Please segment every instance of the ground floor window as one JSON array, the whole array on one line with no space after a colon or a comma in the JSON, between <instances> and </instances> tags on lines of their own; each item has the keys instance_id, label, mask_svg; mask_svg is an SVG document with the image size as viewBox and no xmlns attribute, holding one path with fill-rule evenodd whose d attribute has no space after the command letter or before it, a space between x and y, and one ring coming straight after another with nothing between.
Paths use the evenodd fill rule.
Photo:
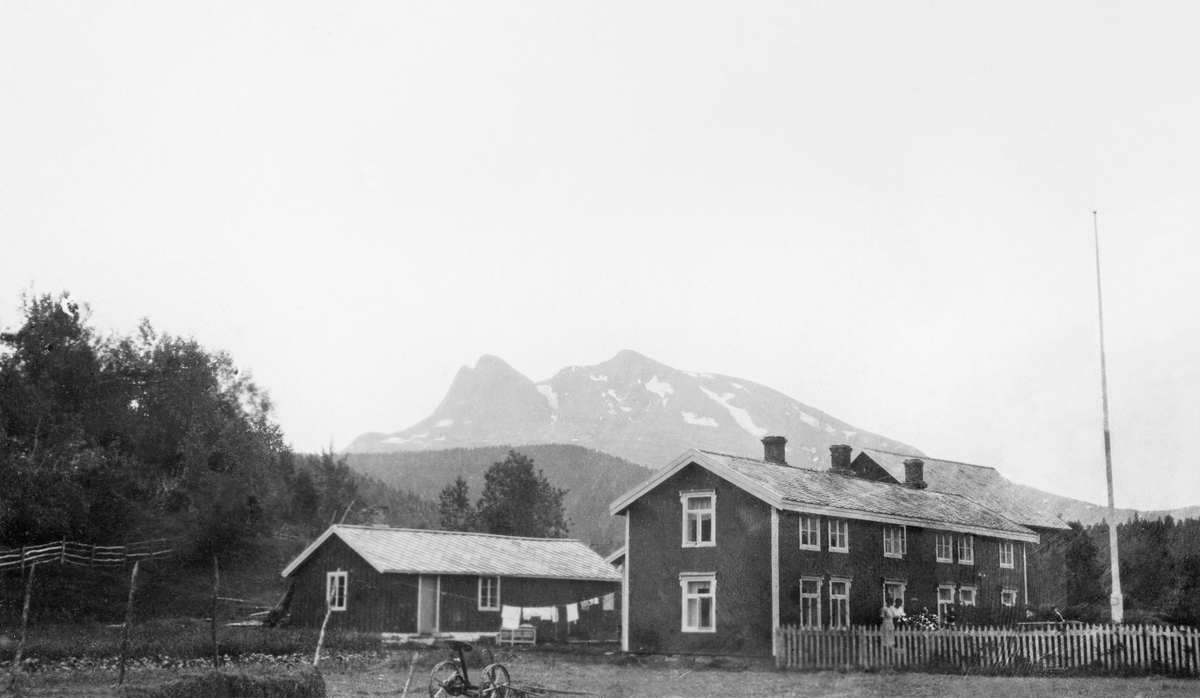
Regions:
<instances>
[{"instance_id":1,"label":"ground floor window","mask_svg":"<svg viewBox=\"0 0 1200 698\"><path fill-rule=\"evenodd\" d=\"M973 586L964 586L966 585L960 587L959 593L960 603L964 606L976 606L976 588Z\"/></svg>"},{"instance_id":2,"label":"ground floor window","mask_svg":"<svg viewBox=\"0 0 1200 698\"><path fill-rule=\"evenodd\" d=\"M347 587L348 573L344 571L327 572L327 581L326 598L330 609L334 611L344 611L347 607Z\"/></svg>"},{"instance_id":3,"label":"ground floor window","mask_svg":"<svg viewBox=\"0 0 1200 698\"><path fill-rule=\"evenodd\" d=\"M704 575L681 575L680 582L683 593L682 628L683 632L715 632L715 575L706 574Z\"/></svg>"},{"instance_id":4,"label":"ground floor window","mask_svg":"<svg viewBox=\"0 0 1200 698\"><path fill-rule=\"evenodd\" d=\"M1006 588L1001 591L1001 602L1003 606L1015 606L1017 598L1017 589Z\"/></svg>"},{"instance_id":5,"label":"ground floor window","mask_svg":"<svg viewBox=\"0 0 1200 698\"><path fill-rule=\"evenodd\" d=\"M895 599L900 599L903 601L905 597L906 586L904 582L900 581L888 580L883 584L883 605L893 605Z\"/></svg>"},{"instance_id":6,"label":"ground floor window","mask_svg":"<svg viewBox=\"0 0 1200 698\"><path fill-rule=\"evenodd\" d=\"M944 624L952 621L953 617L954 593L955 590L953 585L939 585L938 589L937 606L939 623Z\"/></svg>"},{"instance_id":7,"label":"ground floor window","mask_svg":"<svg viewBox=\"0 0 1200 698\"><path fill-rule=\"evenodd\" d=\"M850 622L849 609L849 602L850 580L834 578L829 582L830 594L830 628L842 628L849 627Z\"/></svg>"},{"instance_id":8,"label":"ground floor window","mask_svg":"<svg viewBox=\"0 0 1200 698\"><path fill-rule=\"evenodd\" d=\"M501 607L500 604L500 577L480 577L478 583L478 610L483 611L499 611Z\"/></svg>"},{"instance_id":9,"label":"ground floor window","mask_svg":"<svg viewBox=\"0 0 1200 698\"><path fill-rule=\"evenodd\" d=\"M816 577L806 577L801 579L800 586L800 595L801 627L821 628L820 597L821 578Z\"/></svg>"}]
</instances>

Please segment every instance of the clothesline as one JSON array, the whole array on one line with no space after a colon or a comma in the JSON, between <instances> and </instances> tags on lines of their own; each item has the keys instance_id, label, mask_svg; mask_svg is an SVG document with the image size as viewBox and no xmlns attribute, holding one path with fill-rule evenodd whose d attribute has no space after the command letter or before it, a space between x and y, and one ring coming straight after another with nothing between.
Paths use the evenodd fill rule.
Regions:
<instances>
[{"instance_id":1,"label":"clothesline","mask_svg":"<svg viewBox=\"0 0 1200 698\"><path fill-rule=\"evenodd\" d=\"M501 605L501 628L510 629L519 627L523 621L535 619L547 619L553 622L558 622L559 617L558 606L536 607L524 607ZM567 623L579 621L580 610L589 608L595 605L602 605L603 610L615 610L615 593L609 594L580 602L565 605Z\"/></svg>"}]
</instances>

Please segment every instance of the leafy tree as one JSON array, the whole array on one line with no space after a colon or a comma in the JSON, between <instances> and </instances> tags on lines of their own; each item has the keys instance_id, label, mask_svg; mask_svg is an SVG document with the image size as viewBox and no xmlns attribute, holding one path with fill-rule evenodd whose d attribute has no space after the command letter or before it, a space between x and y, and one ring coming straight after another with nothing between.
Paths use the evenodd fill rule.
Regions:
<instances>
[{"instance_id":1,"label":"leafy tree","mask_svg":"<svg viewBox=\"0 0 1200 698\"><path fill-rule=\"evenodd\" d=\"M442 530L457 531L472 531L475 527L475 511L470 502L468 483L460 474L454 482L444 488L438 495L439 526Z\"/></svg>"},{"instance_id":2,"label":"leafy tree","mask_svg":"<svg viewBox=\"0 0 1200 698\"><path fill-rule=\"evenodd\" d=\"M568 529L563 503L567 490L552 487L540 469L535 471L533 459L511 450L504 461L495 463L486 471L484 489L476 508L478 529L484 532L504 535L538 537L564 537Z\"/></svg>"},{"instance_id":3,"label":"leafy tree","mask_svg":"<svg viewBox=\"0 0 1200 698\"><path fill-rule=\"evenodd\" d=\"M1093 622L1101 621L1106 608L1107 592L1104 587L1105 579L1105 570L1098 556L1099 550L1084 527L1078 522L1070 522L1071 530L1066 539L1064 558L1067 576L1066 581L1067 604L1066 615L1072 618Z\"/></svg>"}]
</instances>

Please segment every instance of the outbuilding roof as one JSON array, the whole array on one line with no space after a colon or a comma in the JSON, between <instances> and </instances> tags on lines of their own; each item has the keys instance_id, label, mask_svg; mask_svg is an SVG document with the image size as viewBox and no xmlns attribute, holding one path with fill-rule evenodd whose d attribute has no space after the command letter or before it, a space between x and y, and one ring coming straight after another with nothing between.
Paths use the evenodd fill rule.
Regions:
<instances>
[{"instance_id":1,"label":"outbuilding roof","mask_svg":"<svg viewBox=\"0 0 1200 698\"><path fill-rule=\"evenodd\" d=\"M1058 517L1021 492L1016 485L1003 477L994 468L937 459L920 456L924 463L923 478L930 491L958 495L979 503L1022 525L1056 529L1066 529L1070 527ZM882 468L898 482L905 482L905 460L914 456L864 448L859 456L865 455Z\"/></svg>"},{"instance_id":2,"label":"outbuilding roof","mask_svg":"<svg viewBox=\"0 0 1200 698\"><path fill-rule=\"evenodd\" d=\"M578 540L529 538L445 531L342 525L336 525L329 528L284 569L281 576L288 577L331 536L337 536L380 573L442 574L544 578L620 582L621 575L593 550Z\"/></svg>"},{"instance_id":3,"label":"outbuilding roof","mask_svg":"<svg viewBox=\"0 0 1200 698\"><path fill-rule=\"evenodd\" d=\"M612 514L620 514L639 498L678 471L692 463L709 470L756 496L776 508L848 518L927 527L951 531L1033 542L1039 541L1036 533L977 502L959 495L911 488L898 484L868 480L827 471L818 471L742 457L691 449L639 486L614 502L610 507Z\"/></svg>"}]
</instances>

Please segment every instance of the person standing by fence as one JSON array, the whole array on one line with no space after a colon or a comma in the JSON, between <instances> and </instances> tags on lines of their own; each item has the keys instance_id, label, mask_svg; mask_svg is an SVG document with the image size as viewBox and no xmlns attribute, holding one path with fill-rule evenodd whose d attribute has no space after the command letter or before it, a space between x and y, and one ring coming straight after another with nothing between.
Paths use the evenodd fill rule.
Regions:
<instances>
[{"instance_id":1,"label":"person standing by fence","mask_svg":"<svg viewBox=\"0 0 1200 698\"><path fill-rule=\"evenodd\" d=\"M901 618L905 615L902 607L903 599L898 597L887 601L881 610L881 627L883 634L883 643L885 647L890 647L894 646L894 632L897 619Z\"/></svg>"}]
</instances>

